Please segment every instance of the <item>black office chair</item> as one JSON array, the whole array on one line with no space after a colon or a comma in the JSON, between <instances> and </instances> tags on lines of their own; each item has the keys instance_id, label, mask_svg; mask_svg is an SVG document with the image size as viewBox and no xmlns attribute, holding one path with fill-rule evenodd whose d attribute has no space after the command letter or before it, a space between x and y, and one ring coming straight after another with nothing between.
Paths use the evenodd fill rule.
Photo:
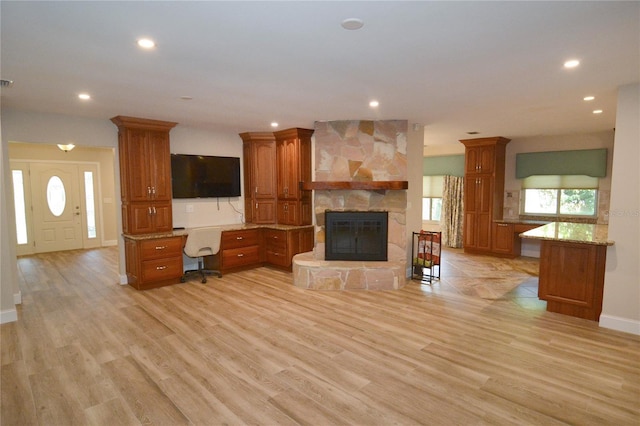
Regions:
<instances>
[{"instance_id":1,"label":"black office chair","mask_svg":"<svg viewBox=\"0 0 640 426\"><path fill-rule=\"evenodd\" d=\"M188 276L196 273L200 275L202 284L207 282L206 275L217 275L219 278L223 276L219 270L204 269L204 256L216 255L219 251L222 231L221 227L202 227L200 228L194 228L189 231L186 243L184 248L184 252L189 258L198 258L198 269L185 271L180 281L185 282Z\"/></svg>"}]
</instances>

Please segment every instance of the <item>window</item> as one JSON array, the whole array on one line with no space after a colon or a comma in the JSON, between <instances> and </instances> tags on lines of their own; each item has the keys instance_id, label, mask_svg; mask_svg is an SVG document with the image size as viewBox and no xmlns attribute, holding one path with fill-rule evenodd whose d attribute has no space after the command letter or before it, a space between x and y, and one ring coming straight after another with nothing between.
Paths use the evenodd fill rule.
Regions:
<instances>
[{"instance_id":1,"label":"window","mask_svg":"<svg viewBox=\"0 0 640 426\"><path fill-rule=\"evenodd\" d=\"M422 213L422 221L440 221L442 208L442 198L430 197L423 198Z\"/></svg>"},{"instance_id":2,"label":"window","mask_svg":"<svg viewBox=\"0 0 640 426\"><path fill-rule=\"evenodd\" d=\"M586 176L531 176L523 180L524 197L523 214L561 216L597 216L597 197L598 179Z\"/></svg>"},{"instance_id":3,"label":"window","mask_svg":"<svg viewBox=\"0 0 640 426\"><path fill-rule=\"evenodd\" d=\"M26 216L26 210L23 174L22 170L12 170L13 185L16 222L17 242L20 245L27 244L28 240Z\"/></svg>"},{"instance_id":4,"label":"window","mask_svg":"<svg viewBox=\"0 0 640 426\"><path fill-rule=\"evenodd\" d=\"M89 171L85 171L84 174L86 215L87 221L87 238L96 238L97 235L96 230L96 220L94 200L93 172Z\"/></svg>"}]
</instances>

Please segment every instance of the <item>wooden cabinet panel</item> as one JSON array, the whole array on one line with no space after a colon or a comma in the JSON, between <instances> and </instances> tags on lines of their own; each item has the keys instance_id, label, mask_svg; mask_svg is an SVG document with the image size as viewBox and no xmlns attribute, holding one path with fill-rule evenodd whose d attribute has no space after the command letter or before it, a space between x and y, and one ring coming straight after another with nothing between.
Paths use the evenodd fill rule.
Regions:
<instances>
[{"instance_id":1,"label":"wooden cabinet panel","mask_svg":"<svg viewBox=\"0 0 640 426\"><path fill-rule=\"evenodd\" d=\"M181 256L183 248L183 242L182 238L171 237L169 238L161 238L146 240L140 242L141 250L141 254L144 259L154 259Z\"/></svg>"},{"instance_id":2,"label":"wooden cabinet panel","mask_svg":"<svg viewBox=\"0 0 640 426\"><path fill-rule=\"evenodd\" d=\"M258 266L260 263L260 248L257 244L252 246L243 247L232 249L225 249L222 253L222 261L223 269L230 269L245 266Z\"/></svg>"},{"instance_id":3,"label":"wooden cabinet panel","mask_svg":"<svg viewBox=\"0 0 640 426\"><path fill-rule=\"evenodd\" d=\"M602 308L602 300L607 247L598 245L561 242L557 241L543 240L541 244L539 287L538 292L540 299L547 301L547 310L550 311L592 320L598 321Z\"/></svg>"},{"instance_id":4,"label":"wooden cabinet panel","mask_svg":"<svg viewBox=\"0 0 640 426\"><path fill-rule=\"evenodd\" d=\"M227 231L223 231L222 236L221 245L223 249L227 249L234 248L250 246L255 245L260 245L260 240L259 229L251 229L249 230Z\"/></svg>"},{"instance_id":5,"label":"wooden cabinet panel","mask_svg":"<svg viewBox=\"0 0 640 426\"><path fill-rule=\"evenodd\" d=\"M182 256L183 236L156 238L141 240L137 240L125 237L125 255L128 284L139 290L148 289L178 283L183 273L183 260Z\"/></svg>"},{"instance_id":6,"label":"wooden cabinet panel","mask_svg":"<svg viewBox=\"0 0 640 426\"><path fill-rule=\"evenodd\" d=\"M293 225L307 225L312 223L311 198L311 191L300 189L301 182L311 182L311 137L313 130L297 128L293 128L273 133L276 139L277 189L278 208L277 215L278 223Z\"/></svg>"},{"instance_id":7,"label":"wooden cabinet panel","mask_svg":"<svg viewBox=\"0 0 640 426\"><path fill-rule=\"evenodd\" d=\"M520 239L516 237L513 224L501 223L493 223L493 233L492 237L493 245L492 251L500 254L510 255L514 255L514 246L516 241Z\"/></svg>"},{"instance_id":8,"label":"wooden cabinet panel","mask_svg":"<svg viewBox=\"0 0 640 426\"><path fill-rule=\"evenodd\" d=\"M272 133L262 132L249 132L240 134L243 141L244 188L245 206L245 223L267 224L276 223L276 151L275 138Z\"/></svg>"},{"instance_id":9,"label":"wooden cabinet panel","mask_svg":"<svg viewBox=\"0 0 640 426\"><path fill-rule=\"evenodd\" d=\"M465 145L465 162L464 215L463 238L465 252L473 252L488 253L492 252L493 220L502 218L504 179L505 147L509 140L501 137L471 139L459 141Z\"/></svg>"}]
</instances>

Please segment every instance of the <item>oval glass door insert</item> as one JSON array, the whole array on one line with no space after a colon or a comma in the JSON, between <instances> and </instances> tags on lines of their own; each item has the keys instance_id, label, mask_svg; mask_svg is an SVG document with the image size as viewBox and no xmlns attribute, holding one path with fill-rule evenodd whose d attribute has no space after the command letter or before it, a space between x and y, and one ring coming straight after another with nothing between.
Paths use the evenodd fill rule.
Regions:
<instances>
[{"instance_id":1,"label":"oval glass door insert","mask_svg":"<svg viewBox=\"0 0 640 426\"><path fill-rule=\"evenodd\" d=\"M53 176L48 180L46 195L47 193L47 199L48 207L53 215L57 217L61 216L65 210L66 202L66 194L63 182L58 176Z\"/></svg>"}]
</instances>

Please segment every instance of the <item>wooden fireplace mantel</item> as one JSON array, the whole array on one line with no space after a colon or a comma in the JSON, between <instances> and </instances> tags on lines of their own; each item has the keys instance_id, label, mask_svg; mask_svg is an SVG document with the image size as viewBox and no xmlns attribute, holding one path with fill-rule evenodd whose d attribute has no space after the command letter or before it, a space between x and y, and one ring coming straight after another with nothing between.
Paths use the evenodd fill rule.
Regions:
<instances>
[{"instance_id":1,"label":"wooden fireplace mantel","mask_svg":"<svg viewBox=\"0 0 640 426\"><path fill-rule=\"evenodd\" d=\"M408 181L314 181L312 182L300 182L300 189L305 190L404 190L408 189Z\"/></svg>"}]
</instances>

